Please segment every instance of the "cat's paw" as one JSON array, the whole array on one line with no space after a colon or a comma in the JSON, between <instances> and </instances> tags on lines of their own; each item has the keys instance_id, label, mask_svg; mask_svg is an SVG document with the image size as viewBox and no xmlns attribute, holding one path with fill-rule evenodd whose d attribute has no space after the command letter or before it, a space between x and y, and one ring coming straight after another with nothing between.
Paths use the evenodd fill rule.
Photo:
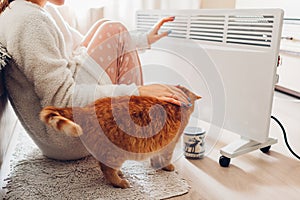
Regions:
<instances>
[{"instance_id":1,"label":"cat's paw","mask_svg":"<svg viewBox=\"0 0 300 200\"><path fill-rule=\"evenodd\" d=\"M167 165L168 166L161 168L165 171L174 171L175 170L175 166L172 164L171 164Z\"/></svg>"},{"instance_id":2,"label":"cat's paw","mask_svg":"<svg viewBox=\"0 0 300 200\"><path fill-rule=\"evenodd\" d=\"M123 179L117 184L113 184L114 187L116 187L124 189L131 187L129 181L125 180L127 179Z\"/></svg>"}]
</instances>

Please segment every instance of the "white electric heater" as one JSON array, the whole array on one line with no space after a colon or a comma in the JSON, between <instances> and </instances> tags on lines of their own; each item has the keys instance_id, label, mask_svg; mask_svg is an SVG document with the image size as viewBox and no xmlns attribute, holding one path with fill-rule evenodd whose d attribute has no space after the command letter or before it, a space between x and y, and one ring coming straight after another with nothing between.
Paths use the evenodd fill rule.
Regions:
<instances>
[{"instance_id":1,"label":"white electric heater","mask_svg":"<svg viewBox=\"0 0 300 200\"><path fill-rule=\"evenodd\" d=\"M196 10L146 10L138 11L136 16L138 31L149 31L159 19L169 16L175 16L175 20L164 25L161 31L173 30L168 37L161 40L153 45L151 49L141 54L141 61L144 73L144 80L146 84L156 82L174 84L181 84L187 86L204 98L197 103L196 118L211 123L214 128L209 129L207 135L216 135L219 129L225 129L240 135L241 139L221 149L220 165L225 167L229 165L231 158L258 149L264 152L268 151L271 145L277 143L277 139L269 138L269 130L274 88L278 78L276 73L283 17L283 11L279 9L242 9L212 10L198 9Z\"/></svg>"}]
</instances>

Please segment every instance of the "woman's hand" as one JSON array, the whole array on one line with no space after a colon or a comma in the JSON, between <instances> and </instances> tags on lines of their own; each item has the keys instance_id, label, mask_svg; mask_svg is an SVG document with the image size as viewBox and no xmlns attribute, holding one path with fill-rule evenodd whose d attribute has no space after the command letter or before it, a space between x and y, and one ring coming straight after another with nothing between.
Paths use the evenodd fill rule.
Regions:
<instances>
[{"instance_id":1,"label":"woman's hand","mask_svg":"<svg viewBox=\"0 0 300 200\"><path fill-rule=\"evenodd\" d=\"M151 84L153 85L148 85L140 86L139 89L140 96L150 96L155 97L161 100L165 101L181 106L191 106L190 100L189 99L187 95L180 89L175 86L159 84Z\"/></svg>"},{"instance_id":2,"label":"woman's hand","mask_svg":"<svg viewBox=\"0 0 300 200\"><path fill-rule=\"evenodd\" d=\"M173 16L171 17L167 17L160 20L153 28L148 34L147 37L149 45L150 45L157 41L163 37L167 36L171 31L171 30L164 32L160 33L160 34L158 33L162 25L166 22L174 21L175 17Z\"/></svg>"}]
</instances>

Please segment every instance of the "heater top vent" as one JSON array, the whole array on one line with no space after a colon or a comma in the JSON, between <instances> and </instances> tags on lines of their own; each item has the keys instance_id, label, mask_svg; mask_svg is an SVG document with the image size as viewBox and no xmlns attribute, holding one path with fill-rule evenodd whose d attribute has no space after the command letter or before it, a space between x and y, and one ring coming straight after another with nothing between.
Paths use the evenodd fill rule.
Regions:
<instances>
[{"instance_id":1,"label":"heater top vent","mask_svg":"<svg viewBox=\"0 0 300 200\"><path fill-rule=\"evenodd\" d=\"M208 42L223 43L233 45L243 45L261 47L271 47L273 42L272 39L272 35L274 34L275 28L278 24L274 24L278 21L276 18L280 17L276 11L269 9L262 11L258 13L257 10L213 10L211 13L210 10L203 10L188 10L166 11L159 10L137 11L137 29L140 31L149 31L159 19L169 16L176 16L175 20L172 22L165 23L161 29L161 31L165 31L172 30L170 37L191 39L191 40Z\"/></svg>"}]
</instances>

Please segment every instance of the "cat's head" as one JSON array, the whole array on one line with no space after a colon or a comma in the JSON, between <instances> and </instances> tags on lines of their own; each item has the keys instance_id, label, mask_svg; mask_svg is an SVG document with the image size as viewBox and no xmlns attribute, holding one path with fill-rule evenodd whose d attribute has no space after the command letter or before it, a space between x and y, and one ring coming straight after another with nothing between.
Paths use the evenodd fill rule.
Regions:
<instances>
[{"instance_id":1,"label":"cat's head","mask_svg":"<svg viewBox=\"0 0 300 200\"><path fill-rule=\"evenodd\" d=\"M194 104L195 101L202 98L202 97L199 96L194 93L188 89L182 86L178 85L179 86L175 86L180 89L189 97L192 104Z\"/></svg>"}]
</instances>

